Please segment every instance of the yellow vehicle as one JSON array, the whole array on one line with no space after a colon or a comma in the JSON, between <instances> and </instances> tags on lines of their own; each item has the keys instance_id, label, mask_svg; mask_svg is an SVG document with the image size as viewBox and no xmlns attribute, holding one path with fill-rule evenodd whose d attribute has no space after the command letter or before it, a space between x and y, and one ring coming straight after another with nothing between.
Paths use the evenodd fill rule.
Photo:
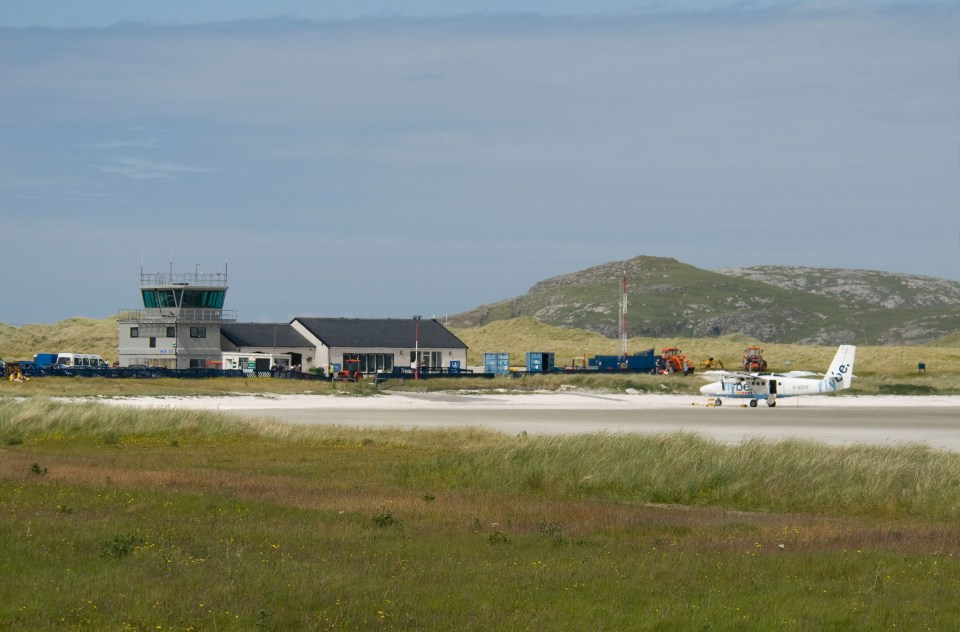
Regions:
<instances>
[{"instance_id":1,"label":"yellow vehicle","mask_svg":"<svg viewBox=\"0 0 960 632\"><path fill-rule=\"evenodd\" d=\"M723 362L719 360L712 357L707 358L699 363L699 368L703 370L724 370L725 368Z\"/></svg>"}]
</instances>

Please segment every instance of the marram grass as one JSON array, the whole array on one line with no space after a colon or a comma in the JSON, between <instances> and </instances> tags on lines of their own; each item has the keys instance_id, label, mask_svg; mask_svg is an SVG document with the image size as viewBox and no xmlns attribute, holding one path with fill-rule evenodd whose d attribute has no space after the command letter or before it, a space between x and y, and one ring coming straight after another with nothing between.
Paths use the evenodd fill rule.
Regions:
<instances>
[{"instance_id":1,"label":"marram grass","mask_svg":"<svg viewBox=\"0 0 960 632\"><path fill-rule=\"evenodd\" d=\"M883 447L864 445L833 447L814 442L794 440L771 442L755 439L731 447L693 434L597 434L566 436L506 436L482 430L465 429L404 431L287 424L267 419L247 419L208 411L135 409L86 403L66 404L40 399L17 401L0 399L0 439L8 445L47 446L61 441L100 444L188 444L193 442L211 446L266 442L280 450L285 445L352 449L360 445L419 454L419 458L393 463L387 472L399 481L453 490L480 489L486 492L534 494L552 498L598 499L640 503L665 503L756 511L815 512L827 514L891 517L912 516L935 519L960 518L960 455L918 445Z\"/></svg>"},{"instance_id":2,"label":"marram grass","mask_svg":"<svg viewBox=\"0 0 960 632\"><path fill-rule=\"evenodd\" d=\"M418 430L403 433L383 430L322 426L301 426L268 419L251 419L213 411L182 409L142 409L85 402L66 403L46 398L37 397L20 399L0 398L0 441L9 445L27 441L34 443L65 441L88 443L161 440L208 443L234 443L245 440L318 445L353 445L375 442L381 445L431 447L450 445L468 447L478 442L486 444L497 441L499 437L487 431L467 428L436 431Z\"/></svg>"},{"instance_id":3,"label":"marram grass","mask_svg":"<svg viewBox=\"0 0 960 632\"><path fill-rule=\"evenodd\" d=\"M957 520L958 457L921 448L833 448L800 442L724 445L687 435L588 435L572 437L511 437L483 431L379 431L330 427L298 427L207 412L124 409L92 404L65 404L38 398L0 401L0 630L622 630L957 629L960 625L960 527Z\"/></svg>"}]
</instances>

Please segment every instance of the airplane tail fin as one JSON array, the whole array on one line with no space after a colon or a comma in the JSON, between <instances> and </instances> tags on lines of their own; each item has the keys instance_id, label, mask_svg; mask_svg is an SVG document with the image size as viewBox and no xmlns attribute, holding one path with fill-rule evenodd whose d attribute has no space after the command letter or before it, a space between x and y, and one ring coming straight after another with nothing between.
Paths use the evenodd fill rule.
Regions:
<instances>
[{"instance_id":1,"label":"airplane tail fin","mask_svg":"<svg viewBox=\"0 0 960 632\"><path fill-rule=\"evenodd\" d=\"M856 347L852 345L841 345L838 350L833 360L823 381L828 390L841 390L850 388L852 382Z\"/></svg>"}]
</instances>

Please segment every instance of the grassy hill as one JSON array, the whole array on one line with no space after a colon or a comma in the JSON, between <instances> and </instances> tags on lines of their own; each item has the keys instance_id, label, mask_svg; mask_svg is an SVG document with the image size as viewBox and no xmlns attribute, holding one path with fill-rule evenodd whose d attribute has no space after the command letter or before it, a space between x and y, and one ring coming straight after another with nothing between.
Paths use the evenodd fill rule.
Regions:
<instances>
[{"instance_id":1,"label":"grassy hill","mask_svg":"<svg viewBox=\"0 0 960 632\"><path fill-rule=\"evenodd\" d=\"M17 360L32 359L35 354L42 352L73 352L98 354L109 361L117 361L118 351L117 322L115 318L100 319L78 318L71 318L52 324L33 324L16 327L0 323L0 358L7 360Z\"/></svg>"},{"instance_id":2,"label":"grassy hill","mask_svg":"<svg viewBox=\"0 0 960 632\"><path fill-rule=\"evenodd\" d=\"M960 284L950 281L889 273L801 268L749 268L716 272L699 269L674 259L642 256L627 261L612 262L538 282L524 295L477 308L450 318L454 326L465 328L482 326L500 320L528 317L545 324L596 332L610 338L619 337L619 304L622 273L627 273L629 296L629 334L656 337L706 338L740 334L765 342L834 345L841 343L872 344L922 344L960 330Z\"/></svg>"}]
</instances>

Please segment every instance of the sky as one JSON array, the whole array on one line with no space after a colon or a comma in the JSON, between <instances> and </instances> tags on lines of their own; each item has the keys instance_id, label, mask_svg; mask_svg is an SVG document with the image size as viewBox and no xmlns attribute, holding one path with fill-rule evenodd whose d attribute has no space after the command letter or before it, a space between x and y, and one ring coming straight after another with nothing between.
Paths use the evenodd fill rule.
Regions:
<instances>
[{"instance_id":1,"label":"sky","mask_svg":"<svg viewBox=\"0 0 960 632\"><path fill-rule=\"evenodd\" d=\"M216 1L0 0L0 232L6 271L0 283L0 323L51 323L74 316L103 318L140 305L140 272L229 272L226 306L243 322L285 322L296 316L439 317L520 295L542 279L640 255L671 257L704 269L768 264L867 269L960 279L960 41L955 3L934 1L558 1ZM619 298L619 282L611 278L611 304Z\"/></svg>"}]
</instances>

